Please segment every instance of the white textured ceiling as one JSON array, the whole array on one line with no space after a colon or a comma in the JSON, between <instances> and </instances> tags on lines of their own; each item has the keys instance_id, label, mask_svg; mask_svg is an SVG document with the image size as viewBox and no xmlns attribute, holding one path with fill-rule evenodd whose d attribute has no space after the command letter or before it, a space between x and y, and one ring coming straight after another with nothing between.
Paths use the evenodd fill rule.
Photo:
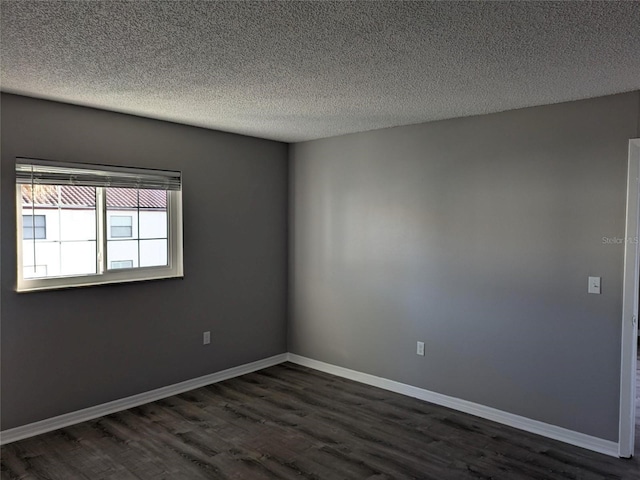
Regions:
<instances>
[{"instance_id":1,"label":"white textured ceiling","mask_svg":"<svg viewBox=\"0 0 640 480\"><path fill-rule=\"evenodd\" d=\"M640 89L640 1L575 2L401 2L397 1L321 2L74 1L1 1L1 87L3 91L56 100L290 142L373 129L566 101Z\"/></svg>"}]
</instances>

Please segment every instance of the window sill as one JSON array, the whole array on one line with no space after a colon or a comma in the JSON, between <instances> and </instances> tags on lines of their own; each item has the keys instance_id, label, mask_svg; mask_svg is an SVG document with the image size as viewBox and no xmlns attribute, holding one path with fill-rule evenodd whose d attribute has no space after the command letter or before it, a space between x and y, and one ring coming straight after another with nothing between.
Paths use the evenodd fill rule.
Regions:
<instances>
[{"instance_id":1,"label":"window sill","mask_svg":"<svg viewBox=\"0 0 640 480\"><path fill-rule=\"evenodd\" d=\"M127 277L120 272L112 275L92 275L82 276L60 277L48 279L42 279L26 280L16 287L16 293L27 293L40 291L59 290L74 288L90 287L102 285L131 283L179 278L180 279L184 278L183 272L177 272L167 273L166 268L165 270L152 272L150 268L146 276Z\"/></svg>"}]
</instances>

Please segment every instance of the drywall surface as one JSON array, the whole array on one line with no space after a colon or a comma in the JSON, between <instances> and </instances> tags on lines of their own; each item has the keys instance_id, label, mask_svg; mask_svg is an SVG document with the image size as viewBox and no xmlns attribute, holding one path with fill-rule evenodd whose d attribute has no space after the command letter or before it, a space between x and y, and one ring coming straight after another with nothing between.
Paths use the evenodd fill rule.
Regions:
<instances>
[{"instance_id":1,"label":"drywall surface","mask_svg":"<svg viewBox=\"0 0 640 480\"><path fill-rule=\"evenodd\" d=\"M270 356L286 352L287 144L274 142L6 94L2 95L1 274L2 382L2 430L183 381ZM14 164L17 156L41 158L69 162L83 162L177 170L183 171L184 259L185 278L179 279L18 294L14 292L16 259ZM202 332L211 331L211 346L202 346Z\"/></svg>"},{"instance_id":2,"label":"drywall surface","mask_svg":"<svg viewBox=\"0 0 640 480\"><path fill-rule=\"evenodd\" d=\"M288 329L289 352L405 383L617 442L619 400L621 314L626 171L628 141L637 131L639 93L634 92L596 99L361 133L296 144L291 148L290 319ZM587 294L588 276L602 277L602 294ZM425 341L425 356L416 356L416 341Z\"/></svg>"}]
</instances>

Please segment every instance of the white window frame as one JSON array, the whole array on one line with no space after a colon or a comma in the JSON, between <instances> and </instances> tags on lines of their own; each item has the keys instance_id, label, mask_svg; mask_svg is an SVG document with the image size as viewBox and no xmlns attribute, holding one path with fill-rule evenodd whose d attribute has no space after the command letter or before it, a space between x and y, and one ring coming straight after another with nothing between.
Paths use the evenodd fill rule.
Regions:
<instances>
[{"instance_id":1,"label":"white window frame","mask_svg":"<svg viewBox=\"0 0 640 480\"><path fill-rule=\"evenodd\" d=\"M16 183L17 278L16 291L24 292L117 283L121 283L171 278L180 278L184 276L183 267L183 237L181 175L177 172L171 172L179 175L180 189L167 190L167 239L168 247L166 266L138 267L128 269L109 269L107 263L107 236L108 230L106 208L105 187L96 186L96 243L97 249L96 274L66 276L42 278L24 278L23 251L22 199L20 184ZM146 169L132 169L97 165L79 164L63 164L55 162L18 158L15 163L23 165L31 163L35 165L65 168L72 170L91 170L95 172L115 172L114 175L133 175L137 172L143 175L147 172L161 176L161 171ZM113 186L123 187L125 185L117 184ZM136 188L133 183L129 188Z\"/></svg>"}]
</instances>

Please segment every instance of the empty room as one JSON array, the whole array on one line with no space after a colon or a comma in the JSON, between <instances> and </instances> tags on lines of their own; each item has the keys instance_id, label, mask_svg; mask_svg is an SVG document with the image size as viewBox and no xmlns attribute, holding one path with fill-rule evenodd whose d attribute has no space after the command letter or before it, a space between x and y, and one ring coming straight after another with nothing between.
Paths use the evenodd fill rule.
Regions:
<instances>
[{"instance_id":1,"label":"empty room","mask_svg":"<svg viewBox=\"0 0 640 480\"><path fill-rule=\"evenodd\" d=\"M250 479L505 479L640 479L640 398L638 322L640 271L640 1L62 1L0 0L0 479Z\"/></svg>"}]
</instances>

